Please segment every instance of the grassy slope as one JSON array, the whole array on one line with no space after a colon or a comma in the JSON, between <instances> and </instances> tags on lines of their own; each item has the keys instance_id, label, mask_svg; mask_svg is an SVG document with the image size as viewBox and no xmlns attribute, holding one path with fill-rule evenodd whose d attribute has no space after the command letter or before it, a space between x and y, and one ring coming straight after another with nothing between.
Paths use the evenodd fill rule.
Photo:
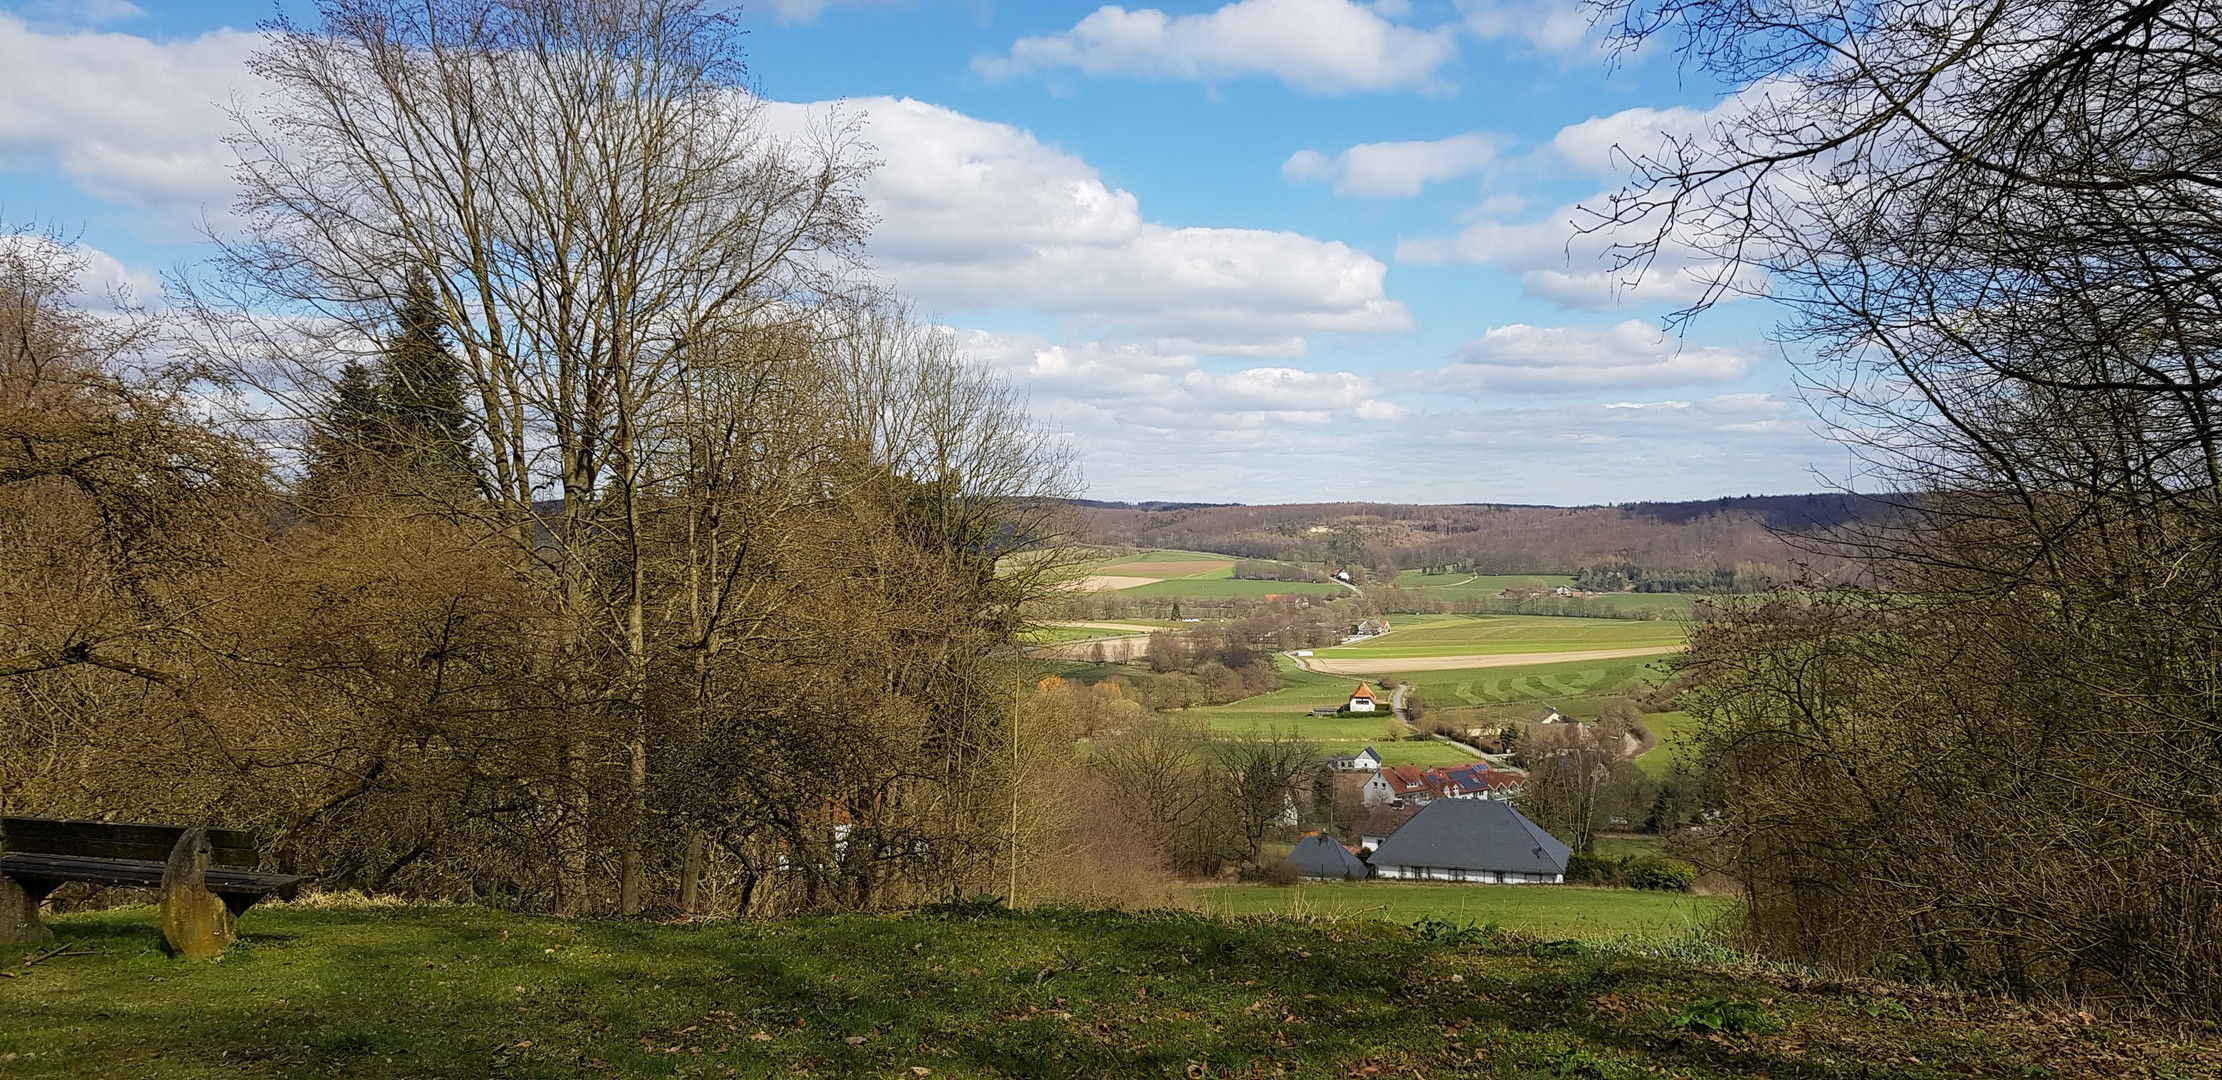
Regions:
<instances>
[{"instance_id":1,"label":"grassy slope","mask_svg":"<svg viewBox=\"0 0 2222 1080\"><path fill-rule=\"evenodd\" d=\"M1276 657L1284 689L1224 705L1194 708L1181 715L1204 724L1215 734L1232 735L1251 731L1277 730L1315 741L1329 754L1351 754L1369 745L1376 747L1386 764L1447 765L1471 761L1473 756L1432 740L1391 741L1387 735L1391 716L1386 709L1370 715L1312 717L1310 708L1343 703L1359 680L1314 673L1295 668L1285 657Z\"/></svg>"},{"instance_id":2,"label":"grassy slope","mask_svg":"<svg viewBox=\"0 0 2222 1080\"><path fill-rule=\"evenodd\" d=\"M961 922L917 917L858 917L682 926L526 918L469 907L376 910L257 909L246 918L244 943L219 964L189 965L161 957L146 908L61 918L63 939L91 949L0 980L0 1073L12 1077L287 1078L748 1076L999 1077L1638 1077L1911 1080L1950 1077L2209 1076L2222 1064L2213 1036L2167 1038L2043 1018L1991 1002L1704 969L1626 949L1535 951L1520 943L1435 945L1388 921L1241 920L1055 912ZM1672 1022L1705 998L1744 1002L1765 1032L1703 1037Z\"/></svg>"},{"instance_id":3,"label":"grassy slope","mask_svg":"<svg viewBox=\"0 0 2222 1080\"><path fill-rule=\"evenodd\" d=\"M1278 914L1384 918L1406 924L1429 915L1458 922L1492 923L1541 937L1604 940L1623 938L1664 939L1686 936L1732 904L1719 898L1609 888L1362 881L1307 883L1292 887L1248 885L1207 888L1198 893L1209 912L1227 915Z\"/></svg>"},{"instance_id":4,"label":"grassy slope","mask_svg":"<svg viewBox=\"0 0 2222 1080\"><path fill-rule=\"evenodd\" d=\"M1151 597L1258 598L1275 594L1331 595L1343 591L1342 587L1330 584L1232 579L1223 573L1217 576L1209 575L1161 580L1120 590L1121 595Z\"/></svg>"},{"instance_id":5,"label":"grassy slope","mask_svg":"<svg viewBox=\"0 0 2222 1080\"><path fill-rule=\"evenodd\" d=\"M1573 577L1558 575L1488 575L1474 576L1460 573L1429 575L1408 571L1397 574L1390 582L1399 588L1427 590L1445 599L1471 598L1475 597L1496 598L1507 588L1551 588L1575 583Z\"/></svg>"},{"instance_id":6,"label":"grassy slope","mask_svg":"<svg viewBox=\"0 0 2222 1080\"><path fill-rule=\"evenodd\" d=\"M1643 720L1657 740L1654 748L1636 759L1636 764L1652 777L1664 777L1672 770L1678 749L1693 737L1698 723L1696 719L1686 712L1666 712L1646 715Z\"/></svg>"},{"instance_id":7,"label":"grassy slope","mask_svg":"<svg viewBox=\"0 0 2222 1080\"><path fill-rule=\"evenodd\" d=\"M1635 657L1612 660L1573 662L1465 670L1416 672L1404 677L1418 688L1425 702L1436 712L1481 707L1484 713L1504 717L1523 716L1546 703L1584 718L1594 716L1605 700L1655 683L1664 677L1654 657Z\"/></svg>"}]
</instances>

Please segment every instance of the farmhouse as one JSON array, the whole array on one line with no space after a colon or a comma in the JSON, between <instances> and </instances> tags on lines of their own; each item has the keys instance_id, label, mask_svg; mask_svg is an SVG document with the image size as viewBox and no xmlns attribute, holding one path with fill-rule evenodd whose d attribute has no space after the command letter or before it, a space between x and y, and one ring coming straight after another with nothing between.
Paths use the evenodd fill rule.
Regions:
<instances>
[{"instance_id":1,"label":"farmhouse","mask_svg":"<svg viewBox=\"0 0 2222 1080\"><path fill-rule=\"evenodd\" d=\"M1452 799L1432 802L1384 840L1371 856L1376 876L1389 879L1511 883L1563 883L1570 849L1506 803L1498 800Z\"/></svg>"},{"instance_id":2,"label":"farmhouse","mask_svg":"<svg viewBox=\"0 0 2222 1080\"><path fill-rule=\"evenodd\" d=\"M1367 683L1361 683L1348 700L1347 709L1352 712L1371 712L1376 710L1377 702L1374 694Z\"/></svg>"},{"instance_id":3,"label":"farmhouse","mask_svg":"<svg viewBox=\"0 0 2222 1080\"><path fill-rule=\"evenodd\" d=\"M1334 757L1327 759L1327 765L1332 769L1338 771L1369 771L1378 770L1381 765L1381 759L1373 747L1369 746L1357 754L1346 757Z\"/></svg>"},{"instance_id":4,"label":"farmhouse","mask_svg":"<svg viewBox=\"0 0 2222 1080\"><path fill-rule=\"evenodd\" d=\"M1331 837L1322 832L1308 834L1297 843L1287 858L1305 878L1357 880L1367 877L1369 871L1367 865Z\"/></svg>"}]
</instances>

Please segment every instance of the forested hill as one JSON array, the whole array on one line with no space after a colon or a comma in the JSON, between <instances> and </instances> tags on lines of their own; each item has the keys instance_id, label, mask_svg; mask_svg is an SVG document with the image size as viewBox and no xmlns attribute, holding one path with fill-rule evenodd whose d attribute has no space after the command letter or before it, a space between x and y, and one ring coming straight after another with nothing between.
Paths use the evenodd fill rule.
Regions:
<instances>
[{"instance_id":1,"label":"forested hill","mask_svg":"<svg viewBox=\"0 0 2222 1080\"><path fill-rule=\"evenodd\" d=\"M1376 569L1448 568L1480 573L1567 573L1598 566L1627 565L1658 573L1704 573L1727 567L1755 577L1788 578L1801 563L1825 574L1839 568L1796 538L1817 536L1853 523L1880 519L1890 511L1885 503L1857 495L1815 494L1577 507L1475 504L1433 505L1346 503L1268 505L1264 506L1076 503L1092 541L1105 545L1209 551L1241 557L1350 562Z\"/></svg>"}]
</instances>

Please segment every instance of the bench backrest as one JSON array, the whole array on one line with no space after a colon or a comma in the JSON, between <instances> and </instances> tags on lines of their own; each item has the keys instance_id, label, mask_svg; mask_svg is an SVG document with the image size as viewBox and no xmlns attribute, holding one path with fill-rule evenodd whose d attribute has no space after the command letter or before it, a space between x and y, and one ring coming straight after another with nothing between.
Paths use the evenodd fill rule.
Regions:
<instances>
[{"instance_id":1,"label":"bench backrest","mask_svg":"<svg viewBox=\"0 0 2222 1080\"><path fill-rule=\"evenodd\" d=\"M22 817L0 817L0 847L10 853L78 856L92 858L165 861L189 826ZM211 845L211 866L254 869L261 860L252 831L210 828L208 834Z\"/></svg>"}]
</instances>

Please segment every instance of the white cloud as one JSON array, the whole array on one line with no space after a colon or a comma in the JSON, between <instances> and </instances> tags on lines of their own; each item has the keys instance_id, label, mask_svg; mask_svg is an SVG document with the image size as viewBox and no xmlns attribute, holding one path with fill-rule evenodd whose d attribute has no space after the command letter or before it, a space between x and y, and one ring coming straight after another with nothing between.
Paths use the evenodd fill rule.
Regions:
<instances>
[{"instance_id":1,"label":"white cloud","mask_svg":"<svg viewBox=\"0 0 2222 1080\"><path fill-rule=\"evenodd\" d=\"M993 78L1047 69L1074 68L1086 74L1198 80L1269 75L1300 91L1326 94L1366 90L1441 89L1435 72L1456 57L1456 42L1448 29L1423 30L1398 24L1385 17L1403 13L1402 5L1365 5L1346 0L1237 0L1207 14L1170 16L1154 7L1130 11L1117 5L1103 6L1063 33L1019 39L1006 56L976 58L974 69Z\"/></svg>"},{"instance_id":2,"label":"white cloud","mask_svg":"<svg viewBox=\"0 0 2222 1080\"><path fill-rule=\"evenodd\" d=\"M1313 149L1299 151L1282 164L1283 176L1293 180L1332 180L1337 195L1364 197L1412 197L1426 184L1486 171L1494 163L1505 140L1500 136L1476 132L1430 141L1383 142L1354 145L1331 159Z\"/></svg>"},{"instance_id":3,"label":"white cloud","mask_svg":"<svg viewBox=\"0 0 2222 1080\"><path fill-rule=\"evenodd\" d=\"M1590 35L1591 15L1584 0L1460 0L1467 29L1477 37L1487 40L1516 38L1524 40L1543 52L1564 54L1584 46Z\"/></svg>"},{"instance_id":4,"label":"white cloud","mask_svg":"<svg viewBox=\"0 0 2222 1080\"><path fill-rule=\"evenodd\" d=\"M1380 399L1375 380L1348 371L1320 372L1284 366L1255 366L1217 375L1202 368L1197 356L1154 346L1089 342L1052 344L1040 336L960 330L959 341L969 354L1001 370L1028 390L1035 413L1060 421L1082 433L1125 437L1140 430L1193 435L1262 429L1291 424L1314 426L1335 421L1397 414L1398 406Z\"/></svg>"},{"instance_id":5,"label":"white cloud","mask_svg":"<svg viewBox=\"0 0 2222 1080\"><path fill-rule=\"evenodd\" d=\"M252 83L244 62L259 41L255 35L222 29L188 41L157 43L141 37L110 33L40 34L16 17L0 13L0 70L8 71L8 90L0 96L0 168L28 168L52 163L88 194L140 208L188 218L204 206L223 206L230 198L229 154L220 140L230 127L223 108L235 89Z\"/></svg>"},{"instance_id":6,"label":"white cloud","mask_svg":"<svg viewBox=\"0 0 2222 1080\"><path fill-rule=\"evenodd\" d=\"M1707 112L1680 106L1661 109L1646 107L1631 108L1603 117L1594 117L1561 129L1552 139L1551 149L1566 162L1589 172L1619 176L1629 164L1675 137L1689 137L1705 129L1712 116Z\"/></svg>"},{"instance_id":7,"label":"white cloud","mask_svg":"<svg viewBox=\"0 0 2222 1080\"><path fill-rule=\"evenodd\" d=\"M1460 349L1455 363L1422 375L1422 384L1436 390L1457 393L1555 393L1731 381L1744 377L1754 359L1750 351L1687 343L1642 320L1628 320L1607 328L1541 327L1519 324L1495 327Z\"/></svg>"},{"instance_id":8,"label":"white cloud","mask_svg":"<svg viewBox=\"0 0 2222 1080\"><path fill-rule=\"evenodd\" d=\"M1109 187L1087 162L1038 141L1027 132L912 100L878 99L852 103L867 117L866 135L884 162L865 190L880 223L869 244L875 267L929 307L945 311L1031 309L1057 318L1087 336L1152 341L1167 349L1284 358L1304 355L1308 334L1375 334L1410 329L1410 314L1384 292L1385 265L1356 248L1291 232L1201 227L1175 228L1145 220L1133 193ZM825 106L772 105L766 112L776 125L798 129Z\"/></svg>"}]
</instances>

